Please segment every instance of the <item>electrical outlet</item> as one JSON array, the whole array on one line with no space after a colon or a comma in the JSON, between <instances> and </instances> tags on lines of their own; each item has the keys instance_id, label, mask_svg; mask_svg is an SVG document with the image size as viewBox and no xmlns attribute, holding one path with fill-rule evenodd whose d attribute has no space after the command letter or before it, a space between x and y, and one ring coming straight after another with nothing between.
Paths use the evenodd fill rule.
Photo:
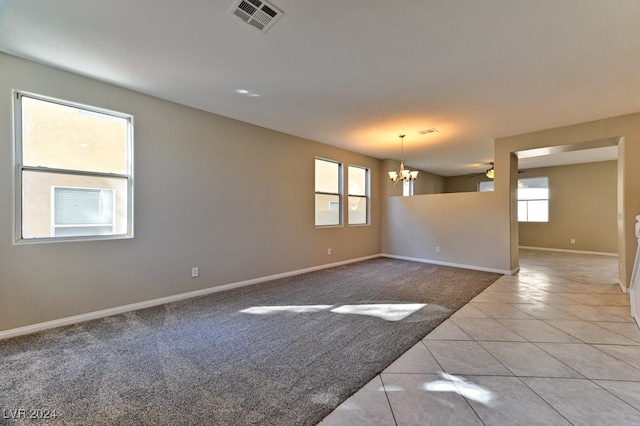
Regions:
<instances>
[{"instance_id":1,"label":"electrical outlet","mask_svg":"<svg viewBox=\"0 0 640 426\"><path fill-rule=\"evenodd\" d=\"M199 271L198 267L194 267L193 269L192 267L191 274L192 278L195 278L199 276Z\"/></svg>"},{"instance_id":2,"label":"electrical outlet","mask_svg":"<svg viewBox=\"0 0 640 426\"><path fill-rule=\"evenodd\" d=\"M435 247L435 252L438 253L440 253L440 247L438 246Z\"/></svg>"},{"instance_id":3,"label":"electrical outlet","mask_svg":"<svg viewBox=\"0 0 640 426\"><path fill-rule=\"evenodd\" d=\"M571 239L570 242L570 244L575 244L576 242L576 240L575 239Z\"/></svg>"},{"instance_id":4,"label":"electrical outlet","mask_svg":"<svg viewBox=\"0 0 640 426\"><path fill-rule=\"evenodd\" d=\"M333 254L332 253L332 249L330 248L328 248L327 253L329 255Z\"/></svg>"}]
</instances>

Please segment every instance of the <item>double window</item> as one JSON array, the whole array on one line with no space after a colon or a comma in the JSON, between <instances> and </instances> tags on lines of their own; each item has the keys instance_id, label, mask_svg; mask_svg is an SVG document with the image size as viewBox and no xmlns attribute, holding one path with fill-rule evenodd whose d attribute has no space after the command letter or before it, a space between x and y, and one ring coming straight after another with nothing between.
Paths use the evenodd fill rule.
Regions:
<instances>
[{"instance_id":1,"label":"double window","mask_svg":"<svg viewBox=\"0 0 640 426\"><path fill-rule=\"evenodd\" d=\"M332 160L315 158L315 226L338 226L342 224L343 210L342 194L343 180L343 168L341 163ZM369 170L363 167L348 165L347 170L348 193L347 198L347 220L349 225L359 225L369 223Z\"/></svg>"},{"instance_id":2,"label":"double window","mask_svg":"<svg viewBox=\"0 0 640 426\"><path fill-rule=\"evenodd\" d=\"M16 93L15 111L16 147L16 241L128 237L133 235L133 211L132 117L124 114L23 93Z\"/></svg>"}]
</instances>

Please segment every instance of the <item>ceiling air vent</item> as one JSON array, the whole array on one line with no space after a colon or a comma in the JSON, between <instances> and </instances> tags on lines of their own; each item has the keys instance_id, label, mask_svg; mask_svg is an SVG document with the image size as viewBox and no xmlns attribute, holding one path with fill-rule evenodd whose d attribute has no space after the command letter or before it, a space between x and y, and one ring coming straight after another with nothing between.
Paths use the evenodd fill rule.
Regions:
<instances>
[{"instance_id":1,"label":"ceiling air vent","mask_svg":"<svg viewBox=\"0 0 640 426\"><path fill-rule=\"evenodd\" d=\"M283 13L270 3L260 0L236 0L229 11L229 12L235 15L254 27L263 32L267 31Z\"/></svg>"}]
</instances>

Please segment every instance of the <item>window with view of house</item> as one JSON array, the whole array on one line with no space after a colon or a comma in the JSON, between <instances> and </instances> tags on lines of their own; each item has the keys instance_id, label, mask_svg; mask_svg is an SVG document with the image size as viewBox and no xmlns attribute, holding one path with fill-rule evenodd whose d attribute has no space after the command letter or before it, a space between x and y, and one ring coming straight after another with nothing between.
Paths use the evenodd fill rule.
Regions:
<instances>
[{"instance_id":1,"label":"window with view of house","mask_svg":"<svg viewBox=\"0 0 640 426\"><path fill-rule=\"evenodd\" d=\"M359 225L368 223L369 179L369 170L363 167L350 165L348 168L348 225Z\"/></svg>"},{"instance_id":2,"label":"window with view of house","mask_svg":"<svg viewBox=\"0 0 640 426\"><path fill-rule=\"evenodd\" d=\"M92 235L109 235L115 233L115 213L114 190L110 189L76 188L62 187L53 187L52 201L53 211L53 230L52 235L56 237L67 236Z\"/></svg>"},{"instance_id":3,"label":"window with view of house","mask_svg":"<svg viewBox=\"0 0 640 426\"><path fill-rule=\"evenodd\" d=\"M331 160L316 158L315 161L315 226L336 226L341 224L341 208L342 164Z\"/></svg>"},{"instance_id":4,"label":"window with view of house","mask_svg":"<svg viewBox=\"0 0 640 426\"><path fill-rule=\"evenodd\" d=\"M15 162L17 170L16 189L16 241L128 237L133 235L133 213L132 117L125 114L19 92L15 99L15 133L16 137Z\"/></svg>"}]
</instances>

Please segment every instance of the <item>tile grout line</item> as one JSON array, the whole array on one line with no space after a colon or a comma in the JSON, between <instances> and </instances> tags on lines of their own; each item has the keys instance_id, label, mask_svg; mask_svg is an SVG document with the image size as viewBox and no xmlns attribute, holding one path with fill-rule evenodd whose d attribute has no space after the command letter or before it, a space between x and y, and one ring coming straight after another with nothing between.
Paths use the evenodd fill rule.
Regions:
<instances>
[{"instance_id":1,"label":"tile grout line","mask_svg":"<svg viewBox=\"0 0 640 426\"><path fill-rule=\"evenodd\" d=\"M466 397L462 394L458 393L476 416L481 423L486 426L486 424L484 421L474 408ZM429 349L422 338L421 342L428 352L433 358L440 368L444 374L448 374L440 362ZM446 379L457 389L459 393L459 389L455 383L449 379Z\"/></svg>"},{"instance_id":2,"label":"tile grout line","mask_svg":"<svg viewBox=\"0 0 640 426\"><path fill-rule=\"evenodd\" d=\"M388 393L386 389L386 388L383 377L381 372L378 376L382 385L382 387L384 391L391 414L395 424L395 426L398 426L398 424Z\"/></svg>"}]
</instances>

